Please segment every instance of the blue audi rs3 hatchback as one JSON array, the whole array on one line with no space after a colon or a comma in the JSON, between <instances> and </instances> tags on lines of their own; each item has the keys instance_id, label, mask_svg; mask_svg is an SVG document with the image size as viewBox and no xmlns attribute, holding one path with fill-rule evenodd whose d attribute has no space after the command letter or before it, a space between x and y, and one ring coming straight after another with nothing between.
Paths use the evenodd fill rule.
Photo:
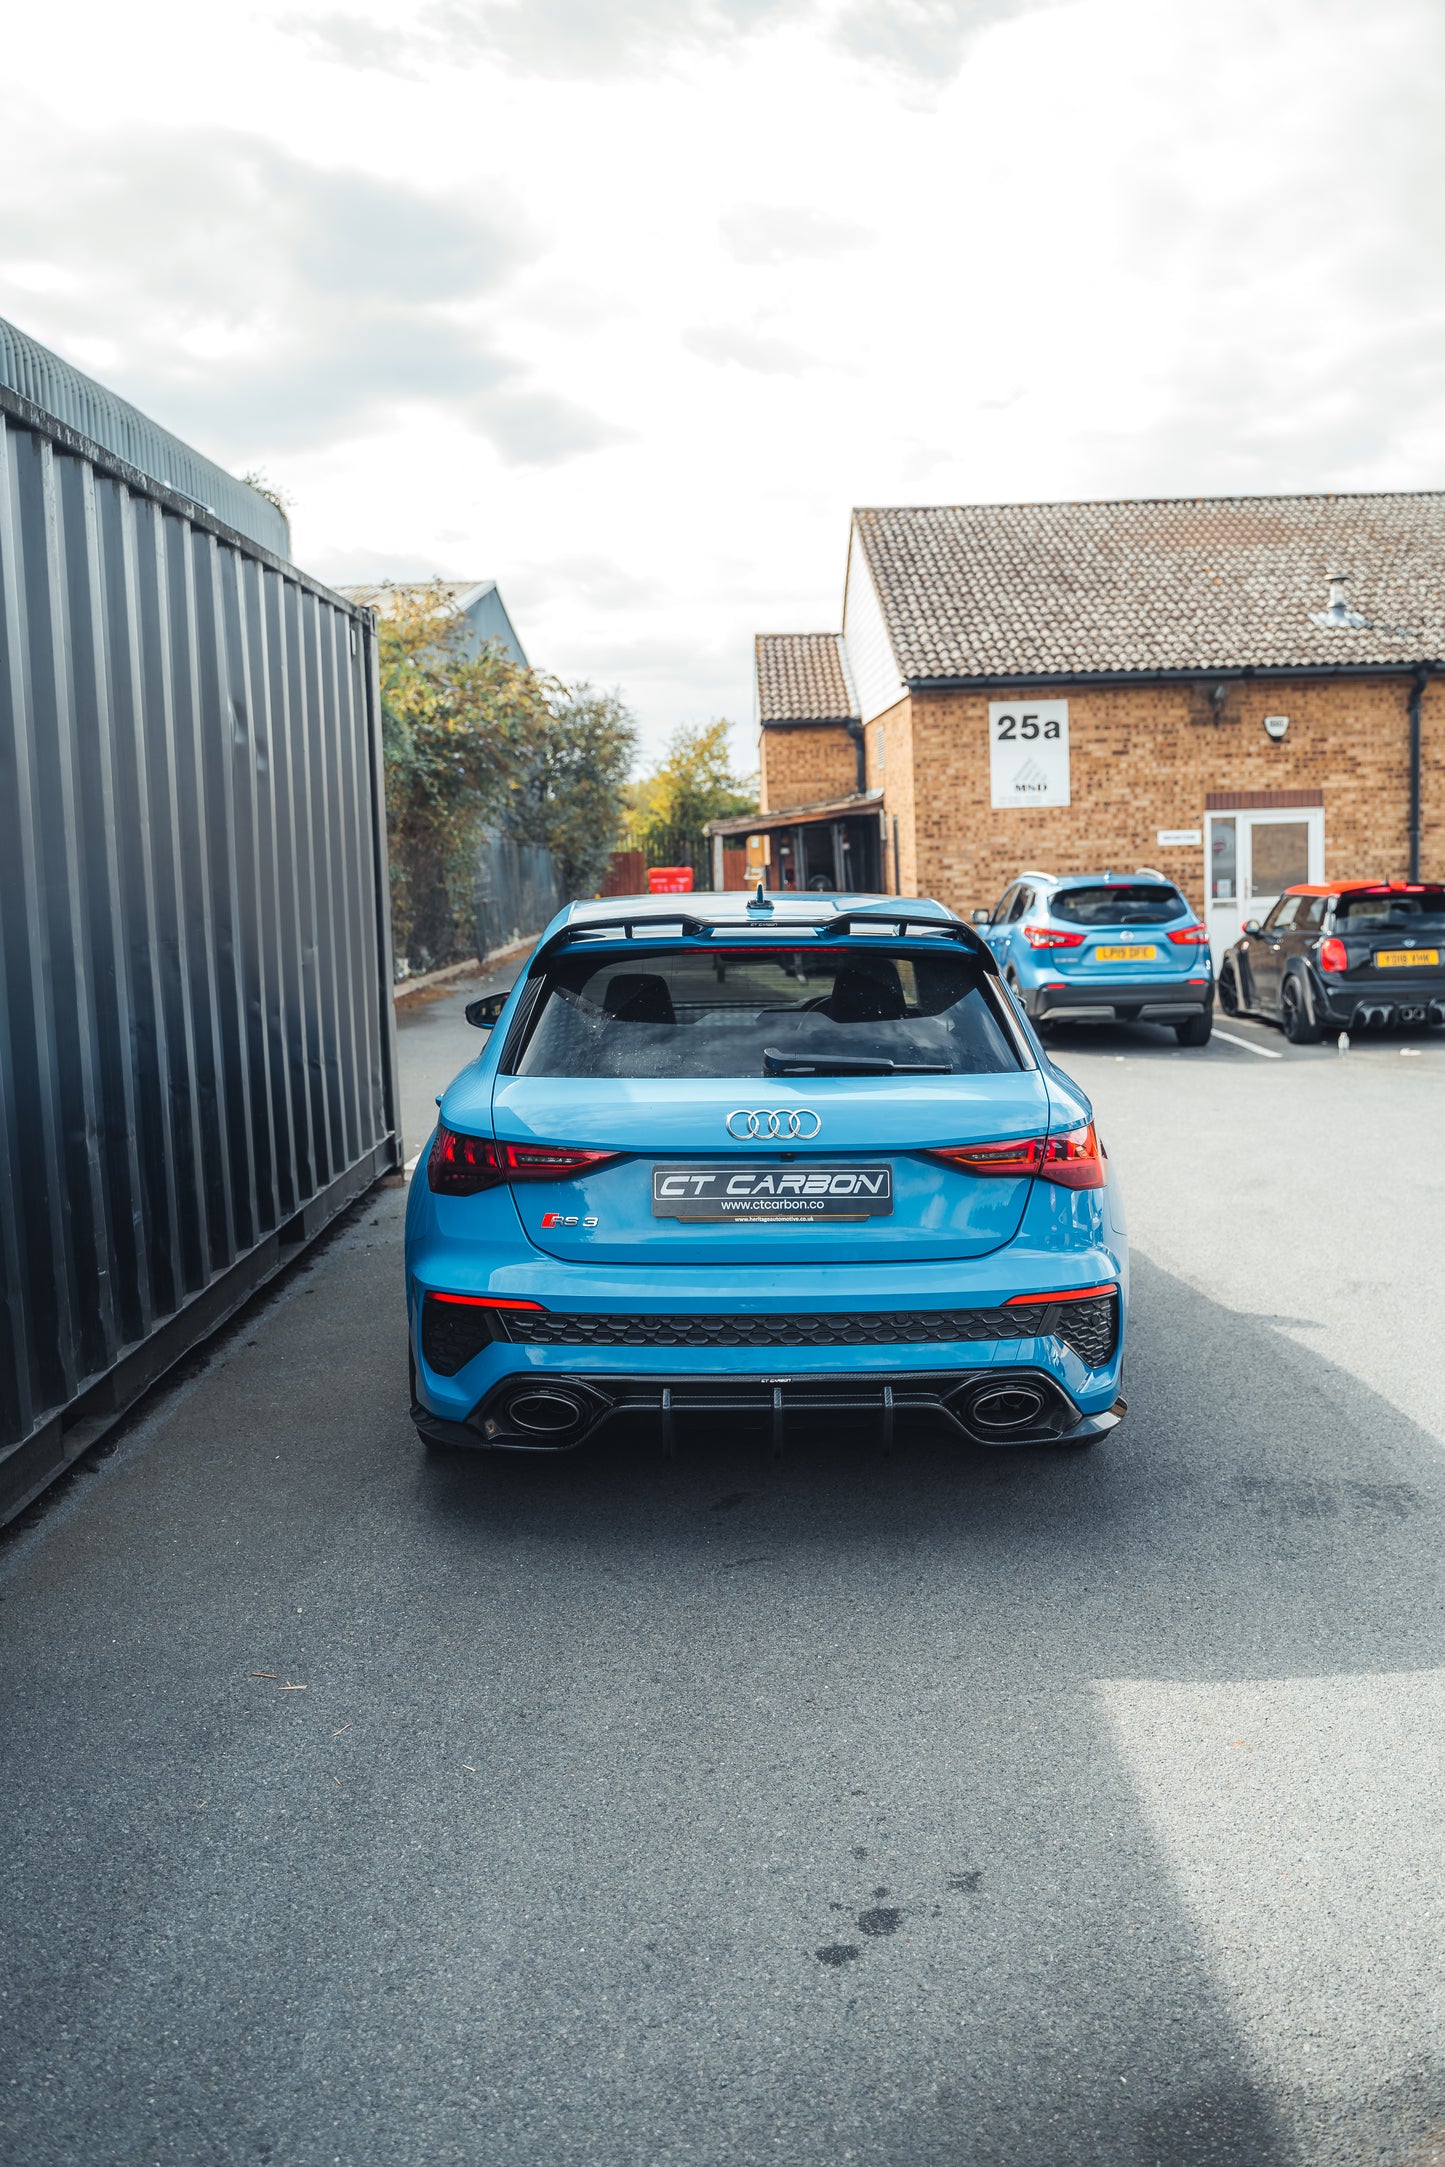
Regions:
<instances>
[{"instance_id":1,"label":"blue audi rs3 hatchback","mask_svg":"<svg viewBox=\"0 0 1445 2167\"><path fill-rule=\"evenodd\" d=\"M410 1187L406 1260L415 1425L429 1445L552 1451L577 1445L616 1416L650 1417L668 1443L693 1414L760 1411L779 1440L792 1415L870 1410L887 1432L901 1412L927 1411L976 1443L1085 1445L1119 1421L1128 1260L1122 1208L1086 1095L1050 1061L975 932L934 902L863 896L696 894L574 904L551 924L506 1001L472 1004L486 1045L443 1095L437 1127Z\"/></svg>"}]
</instances>

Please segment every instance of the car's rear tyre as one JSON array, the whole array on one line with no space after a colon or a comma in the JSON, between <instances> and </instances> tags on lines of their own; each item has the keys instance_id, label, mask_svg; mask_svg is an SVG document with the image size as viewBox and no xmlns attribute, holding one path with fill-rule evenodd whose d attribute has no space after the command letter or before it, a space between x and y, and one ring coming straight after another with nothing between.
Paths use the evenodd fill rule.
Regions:
<instances>
[{"instance_id":1,"label":"car's rear tyre","mask_svg":"<svg viewBox=\"0 0 1445 2167\"><path fill-rule=\"evenodd\" d=\"M1218 1000L1227 1016L1233 1017L1239 1014L1241 1006L1237 979L1233 963L1227 960L1221 967L1218 979Z\"/></svg>"},{"instance_id":2,"label":"car's rear tyre","mask_svg":"<svg viewBox=\"0 0 1445 2167\"><path fill-rule=\"evenodd\" d=\"M1201 1047L1209 1042L1212 1031L1212 1012L1207 1010L1200 1015L1191 1017L1174 1025L1176 1039L1182 1047Z\"/></svg>"},{"instance_id":3,"label":"car's rear tyre","mask_svg":"<svg viewBox=\"0 0 1445 2167\"><path fill-rule=\"evenodd\" d=\"M1281 994L1281 1024L1284 1036L1293 1045L1306 1045L1318 1043L1320 1036L1320 1028L1308 1008L1303 990L1297 979L1292 977L1285 980Z\"/></svg>"}]
</instances>

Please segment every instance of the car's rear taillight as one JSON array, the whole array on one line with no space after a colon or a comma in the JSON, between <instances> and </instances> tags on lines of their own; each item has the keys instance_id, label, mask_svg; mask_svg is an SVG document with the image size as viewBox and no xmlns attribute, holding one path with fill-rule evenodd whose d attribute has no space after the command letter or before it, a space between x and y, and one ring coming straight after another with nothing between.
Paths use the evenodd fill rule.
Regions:
<instances>
[{"instance_id":1,"label":"car's rear taillight","mask_svg":"<svg viewBox=\"0 0 1445 2167\"><path fill-rule=\"evenodd\" d=\"M503 1178L509 1181L562 1180L597 1169L618 1159L622 1154L610 1151L550 1145L508 1144L498 1146L504 1169Z\"/></svg>"},{"instance_id":2,"label":"car's rear taillight","mask_svg":"<svg viewBox=\"0 0 1445 2167\"><path fill-rule=\"evenodd\" d=\"M1076 1189L1102 1187L1105 1181L1105 1156L1092 1123L1057 1134L992 1144L937 1148L926 1155L961 1170L979 1175L1025 1177L1034 1176Z\"/></svg>"},{"instance_id":3,"label":"car's rear taillight","mask_svg":"<svg viewBox=\"0 0 1445 2167\"><path fill-rule=\"evenodd\" d=\"M1050 949L1073 948L1084 944L1085 936L1044 926L1025 924L1021 930L1026 941L1033 949Z\"/></svg>"},{"instance_id":4,"label":"car's rear taillight","mask_svg":"<svg viewBox=\"0 0 1445 2167\"><path fill-rule=\"evenodd\" d=\"M1323 940L1319 950L1319 960L1321 968L1326 971L1339 972L1347 970L1349 966L1349 957L1345 942L1334 935Z\"/></svg>"},{"instance_id":5,"label":"car's rear taillight","mask_svg":"<svg viewBox=\"0 0 1445 2167\"><path fill-rule=\"evenodd\" d=\"M1053 1135L1046 1140L1043 1163L1039 1170L1042 1178L1075 1189L1089 1189L1103 1186L1106 1178L1105 1155L1093 1123Z\"/></svg>"},{"instance_id":6,"label":"car's rear taillight","mask_svg":"<svg viewBox=\"0 0 1445 2167\"><path fill-rule=\"evenodd\" d=\"M428 1184L434 1193L466 1197L503 1183L568 1179L619 1159L621 1153L564 1146L506 1143L453 1131L439 1125L428 1161Z\"/></svg>"},{"instance_id":7,"label":"car's rear taillight","mask_svg":"<svg viewBox=\"0 0 1445 2167\"><path fill-rule=\"evenodd\" d=\"M1201 946L1208 944L1209 936L1207 929L1201 924L1169 931L1168 938L1173 944L1184 946Z\"/></svg>"},{"instance_id":8,"label":"car's rear taillight","mask_svg":"<svg viewBox=\"0 0 1445 2167\"><path fill-rule=\"evenodd\" d=\"M926 1155L963 1171L981 1175L1032 1176L1040 1170L1047 1138L1036 1137L1002 1143L931 1149Z\"/></svg>"},{"instance_id":9,"label":"car's rear taillight","mask_svg":"<svg viewBox=\"0 0 1445 2167\"><path fill-rule=\"evenodd\" d=\"M505 1177L499 1164L496 1145L489 1139L452 1131L439 1124L428 1160L428 1185L434 1193L455 1196L470 1196L501 1184Z\"/></svg>"}]
</instances>

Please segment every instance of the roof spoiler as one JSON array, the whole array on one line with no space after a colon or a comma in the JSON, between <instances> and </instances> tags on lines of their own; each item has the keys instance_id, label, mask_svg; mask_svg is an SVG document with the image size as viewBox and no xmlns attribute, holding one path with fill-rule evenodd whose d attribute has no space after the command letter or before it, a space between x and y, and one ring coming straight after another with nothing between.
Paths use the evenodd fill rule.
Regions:
<instances>
[{"instance_id":1,"label":"roof spoiler","mask_svg":"<svg viewBox=\"0 0 1445 2167\"><path fill-rule=\"evenodd\" d=\"M683 911L663 909L643 914L633 913L579 925L570 919L535 949L528 965L531 970L549 953L578 940L620 933L627 939L650 937L662 927L678 925L683 938L706 939L719 935L754 931L788 938L801 948L808 940L821 940L846 935L856 927L893 927L901 937L909 926L930 930L966 947L987 970L997 974L998 966L992 951L966 923L948 913L878 903L812 923L783 920L735 927L720 926Z\"/></svg>"},{"instance_id":2,"label":"roof spoiler","mask_svg":"<svg viewBox=\"0 0 1445 2167\"><path fill-rule=\"evenodd\" d=\"M816 927L818 938L833 937L850 932L857 926L893 926L901 937L909 926L931 930L965 946L992 972L997 973L998 965L993 953L968 924L954 916L880 902L869 906L840 913Z\"/></svg>"}]
</instances>

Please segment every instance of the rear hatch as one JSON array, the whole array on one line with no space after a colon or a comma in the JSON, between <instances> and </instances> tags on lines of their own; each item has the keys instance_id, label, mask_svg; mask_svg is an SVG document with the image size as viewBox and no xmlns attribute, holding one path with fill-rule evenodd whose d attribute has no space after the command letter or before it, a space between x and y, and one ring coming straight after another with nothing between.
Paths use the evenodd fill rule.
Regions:
<instances>
[{"instance_id":1,"label":"rear hatch","mask_svg":"<svg viewBox=\"0 0 1445 2167\"><path fill-rule=\"evenodd\" d=\"M922 1157L929 1148L1042 1134L1049 1122L1044 1079L1021 1052L975 953L953 944L926 949L870 939L788 950L775 944L563 951L548 961L525 1046L510 1049L492 1095L492 1123L497 1141L617 1152L617 1159L569 1179L516 1183L512 1196L530 1241L557 1258L605 1263L770 1265L979 1257L1016 1234L1030 1188L1027 1177L973 1176Z\"/></svg>"},{"instance_id":2,"label":"rear hatch","mask_svg":"<svg viewBox=\"0 0 1445 2167\"><path fill-rule=\"evenodd\" d=\"M1335 907L1335 936L1344 943L1349 966L1341 976L1346 984L1408 1006L1437 997L1445 980L1445 887L1428 884L1384 885L1340 894Z\"/></svg>"},{"instance_id":3,"label":"rear hatch","mask_svg":"<svg viewBox=\"0 0 1445 2167\"><path fill-rule=\"evenodd\" d=\"M1175 943L1168 934L1194 921L1194 914L1179 892L1166 882L1109 883L1059 890L1050 901L1050 916L1059 931L1078 940L1080 945L1051 947L1040 960L1066 977L1128 980L1188 975L1199 967L1201 947Z\"/></svg>"},{"instance_id":4,"label":"rear hatch","mask_svg":"<svg viewBox=\"0 0 1445 2167\"><path fill-rule=\"evenodd\" d=\"M640 1083L634 1081L500 1078L494 1098L494 1127L498 1140L568 1144L626 1155L584 1177L520 1184L512 1191L527 1237L539 1248L562 1259L655 1264L837 1263L979 1256L1008 1242L1017 1233L1030 1183L1026 1178L974 1177L919 1156L923 1149L1040 1134L1047 1127L1048 1105L1039 1070L1017 1070L1011 1076L786 1080L716 1079ZM682 1212L744 1204L748 1218L693 1218ZM822 1197L827 1217L814 1210L821 1178L867 1172L866 1185L830 1178ZM759 1139L749 1138L747 1116L758 1116Z\"/></svg>"}]
</instances>

